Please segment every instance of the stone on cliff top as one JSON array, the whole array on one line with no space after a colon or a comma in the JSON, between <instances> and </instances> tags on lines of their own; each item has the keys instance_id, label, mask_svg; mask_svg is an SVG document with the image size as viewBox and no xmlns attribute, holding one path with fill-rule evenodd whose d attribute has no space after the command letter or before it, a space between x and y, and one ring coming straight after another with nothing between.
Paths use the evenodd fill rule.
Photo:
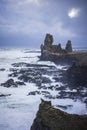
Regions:
<instances>
[{"instance_id":1,"label":"stone on cliff top","mask_svg":"<svg viewBox=\"0 0 87 130\"><path fill-rule=\"evenodd\" d=\"M50 101L45 101L43 99L39 107L39 111L37 113L36 117L30 130L87 130L87 116L82 116L73 114L69 114L65 112L58 109L53 108Z\"/></svg>"},{"instance_id":2,"label":"stone on cliff top","mask_svg":"<svg viewBox=\"0 0 87 130\"><path fill-rule=\"evenodd\" d=\"M53 41L53 36L49 34L46 34L45 40L44 41L44 45L48 46L52 45Z\"/></svg>"},{"instance_id":3,"label":"stone on cliff top","mask_svg":"<svg viewBox=\"0 0 87 130\"><path fill-rule=\"evenodd\" d=\"M67 41L69 42L67 42L65 50L68 52L72 52L72 45L70 40Z\"/></svg>"}]
</instances>

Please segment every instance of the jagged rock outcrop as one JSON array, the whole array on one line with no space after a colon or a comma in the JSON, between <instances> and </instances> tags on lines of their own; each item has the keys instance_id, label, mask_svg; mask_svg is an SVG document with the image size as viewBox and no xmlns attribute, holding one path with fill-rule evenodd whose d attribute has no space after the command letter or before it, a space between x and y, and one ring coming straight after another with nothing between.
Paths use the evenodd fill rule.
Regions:
<instances>
[{"instance_id":1,"label":"jagged rock outcrop","mask_svg":"<svg viewBox=\"0 0 87 130\"><path fill-rule=\"evenodd\" d=\"M70 40L68 40L68 41L65 48L66 52L69 52L67 53L72 52L72 45Z\"/></svg>"},{"instance_id":2,"label":"jagged rock outcrop","mask_svg":"<svg viewBox=\"0 0 87 130\"><path fill-rule=\"evenodd\" d=\"M84 115L84 116L73 114L69 114L65 112L58 109L53 108L50 101L47 102L47 101L42 100L41 104L39 106L39 111L38 111L35 119L32 125L30 130L87 130L87 116Z\"/></svg>"},{"instance_id":3,"label":"jagged rock outcrop","mask_svg":"<svg viewBox=\"0 0 87 130\"><path fill-rule=\"evenodd\" d=\"M72 52L72 45L70 40L69 39L66 45L66 48L64 49L63 50L60 43L57 45L53 45L53 36L50 34L46 34L45 41L44 39L44 44L41 44L41 48L40 46L41 50L41 59L43 60L47 60L51 59L52 56L56 54L58 56L56 57L63 55L64 56Z\"/></svg>"},{"instance_id":4,"label":"jagged rock outcrop","mask_svg":"<svg viewBox=\"0 0 87 130\"><path fill-rule=\"evenodd\" d=\"M83 66L87 66L87 52L81 52L73 51L71 42L69 39L67 42L65 49L62 49L61 44L55 45L51 44L53 43L53 36L49 34L46 34L45 41L44 39L44 44L41 45L41 55L40 59L43 60L48 60L58 63L66 63L73 64L71 63L75 62L75 66L81 66L79 67Z\"/></svg>"},{"instance_id":5,"label":"jagged rock outcrop","mask_svg":"<svg viewBox=\"0 0 87 130\"><path fill-rule=\"evenodd\" d=\"M45 41L44 39L44 44L45 46L49 46L52 45L53 41L53 36L50 34L46 34Z\"/></svg>"}]
</instances>

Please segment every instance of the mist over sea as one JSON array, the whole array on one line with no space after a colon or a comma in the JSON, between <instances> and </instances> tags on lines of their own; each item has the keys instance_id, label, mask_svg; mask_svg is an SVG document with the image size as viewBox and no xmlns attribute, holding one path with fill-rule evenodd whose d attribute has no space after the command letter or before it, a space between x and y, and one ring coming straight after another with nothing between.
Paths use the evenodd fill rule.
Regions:
<instances>
[{"instance_id":1,"label":"mist over sea","mask_svg":"<svg viewBox=\"0 0 87 130\"><path fill-rule=\"evenodd\" d=\"M69 113L73 113L82 115L87 114L87 104L83 101L87 99L87 97L86 96L82 97L79 96L81 95L76 95L78 90L77 91L77 87L73 89L72 90L68 84L69 83L62 82L62 79L63 75L67 70L70 66L68 65L64 65L56 64L50 61L40 61L40 56L41 54L40 49L17 48L12 48L2 47L1 49L0 47L0 130L29 130L31 126L36 115L37 110L39 105L41 101L39 100L42 98L49 101L50 100L55 108L58 108L65 111ZM10 87L2 85L1 84L6 83L9 79L13 79L14 83L18 86L11 85ZM87 47L74 47L74 50L79 51L87 51ZM85 96L87 92L87 86L85 89L85 87L79 90L81 94L82 92ZM20 82L23 84L18 84L16 83ZM65 95L62 95L64 91ZM72 92L72 96L70 95ZM79 87L81 88L82 86Z\"/></svg>"}]
</instances>

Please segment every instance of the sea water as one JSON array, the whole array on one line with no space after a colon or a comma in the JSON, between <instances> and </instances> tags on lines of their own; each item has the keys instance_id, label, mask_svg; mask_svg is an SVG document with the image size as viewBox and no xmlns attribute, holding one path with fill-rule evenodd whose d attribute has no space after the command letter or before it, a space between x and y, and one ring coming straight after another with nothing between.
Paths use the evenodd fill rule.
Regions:
<instances>
[{"instance_id":1,"label":"sea water","mask_svg":"<svg viewBox=\"0 0 87 130\"><path fill-rule=\"evenodd\" d=\"M64 110L65 111L70 113L83 114L87 114L87 111L86 104L82 102L78 99L76 101L72 99L68 98L61 99L55 98L50 98L44 97L43 93L34 95L29 95L28 97L28 93L34 91L38 91L38 88L36 84L34 83L32 83L26 82L25 85L19 86L15 88L16 87L11 87L7 88L3 86L0 85L0 94L5 94L3 95L10 94L12 95L10 96L4 96L0 97L0 130L29 130L37 113L38 107L41 101L40 99L42 98L46 100L51 100L52 104L55 108L59 105L72 106ZM15 80L13 81L18 81L18 78L16 77L11 77L7 76L11 73L10 70L10 69L15 68L11 65L14 63L18 63L20 62L27 63L37 65L41 65L45 66L42 68L45 68L47 64L49 66L54 66L54 70L55 69L61 73L62 70L66 71L68 69L68 65L56 65L55 63L48 61L40 61L39 57L41 54L40 50L36 49L29 49L19 48L15 49L11 48L1 48L0 51L0 69L4 68L5 69L4 71L0 71L0 84L5 82L9 79L11 78ZM55 96L58 95L60 91L56 91L56 89L49 89L49 87L53 85L56 86L60 87L64 85L63 83L59 81L57 82L54 81L53 75L45 74L41 74L45 77L46 77L51 80L51 83L49 84L44 84L47 88L47 90L43 90L45 89L41 88L40 92L45 91L49 92L53 97L57 97ZM76 92L75 91L77 90L70 90L68 87L65 91L69 92L70 91ZM25 66L21 66L17 69L23 68ZM56 76L60 76L61 78L61 74ZM85 93L87 90L84 90ZM62 109L63 111L63 108L59 108Z\"/></svg>"}]
</instances>

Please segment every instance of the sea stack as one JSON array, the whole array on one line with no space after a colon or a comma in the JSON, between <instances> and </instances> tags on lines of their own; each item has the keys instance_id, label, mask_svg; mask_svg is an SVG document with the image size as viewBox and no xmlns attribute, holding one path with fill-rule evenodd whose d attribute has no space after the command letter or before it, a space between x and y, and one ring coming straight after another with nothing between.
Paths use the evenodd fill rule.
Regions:
<instances>
[{"instance_id":1,"label":"sea stack","mask_svg":"<svg viewBox=\"0 0 87 130\"><path fill-rule=\"evenodd\" d=\"M60 58L67 56L65 55L70 55L68 54L72 53L73 49L72 51L72 45L70 40L69 39L66 45L65 49L64 50L61 46L61 43L57 44L53 44L54 38L53 39L53 35L49 34L46 34L44 41L44 44L41 44L41 48L40 46L41 50L41 59L44 60L51 60L55 58L57 55L57 58L60 57L58 58L62 57Z\"/></svg>"}]
</instances>

